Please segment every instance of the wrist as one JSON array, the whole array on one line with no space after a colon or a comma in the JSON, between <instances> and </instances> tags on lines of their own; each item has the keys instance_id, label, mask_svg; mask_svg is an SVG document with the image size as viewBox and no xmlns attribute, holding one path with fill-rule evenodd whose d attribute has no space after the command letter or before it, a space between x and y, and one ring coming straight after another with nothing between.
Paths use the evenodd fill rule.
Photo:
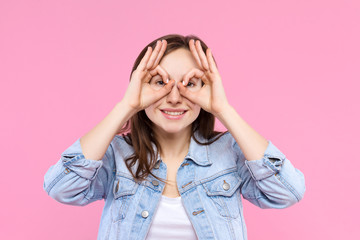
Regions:
<instances>
[{"instance_id":1,"label":"wrist","mask_svg":"<svg viewBox=\"0 0 360 240\"><path fill-rule=\"evenodd\" d=\"M127 119L131 118L131 116L132 116L138 112L138 110L130 106L130 105L123 101L120 101L115 105L114 110L115 111Z\"/></svg>"},{"instance_id":2,"label":"wrist","mask_svg":"<svg viewBox=\"0 0 360 240\"><path fill-rule=\"evenodd\" d=\"M224 105L221 109L222 110L213 115L222 122L227 118L227 116L231 115L234 110L234 108L229 104Z\"/></svg>"}]
</instances>

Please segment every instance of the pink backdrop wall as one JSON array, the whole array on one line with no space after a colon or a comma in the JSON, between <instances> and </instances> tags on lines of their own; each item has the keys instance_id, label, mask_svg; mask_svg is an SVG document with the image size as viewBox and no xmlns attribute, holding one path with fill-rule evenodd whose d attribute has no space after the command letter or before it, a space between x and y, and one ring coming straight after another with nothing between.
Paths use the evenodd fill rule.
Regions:
<instances>
[{"instance_id":1,"label":"pink backdrop wall","mask_svg":"<svg viewBox=\"0 0 360 240\"><path fill-rule=\"evenodd\" d=\"M0 0L0 8L1 154L1 198L0 239L95 239L104 202L99 201L84 207L63 205L50 198L42 188L44 174L66 148L102 120L122 97L126 89L132 64L142 48L155 38L170 33L195 34L204 39L212 50L219 67L229 101L251 126L281 149L297 168L305 174L307 191L303 200L292 208L277 210L271 209L263 210L245 201L244 210L249 239L329 239L359 239L359 187L357 183L360 164L358 152L359 134L360 27L360 1L298 0L225 1L221 6L218 1L158 1L139 3L115 1L13 1Z\"/></svg>"}]
</instances>

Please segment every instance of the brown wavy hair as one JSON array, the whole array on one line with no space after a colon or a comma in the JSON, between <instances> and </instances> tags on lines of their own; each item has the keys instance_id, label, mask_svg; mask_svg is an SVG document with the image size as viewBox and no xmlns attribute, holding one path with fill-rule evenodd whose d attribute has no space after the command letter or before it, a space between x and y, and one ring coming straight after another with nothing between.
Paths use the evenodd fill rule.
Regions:
<instances>
[{"instance_id":1,"label":"brown wavy hair","mask_svg":"<svg viewBox=\"0 0 360 240\"><path fill-rule=\"evenodd\" d=\"M146 115L145 110L141 110L132 116L125 124L119 133L123 136L126 142L133 147L134 151L133 155L125 159L126 166L136 181L144 181L149 174L151 175L160 181L167 182L167 181L156 176L151 172L156 162L158 152L161 153L161 147L153 133L152 121ZM198 117L192 124L192 131L191 135L198 144L204 145L208 145L219 139L224 134L227 132L219 132L214 130L215 123L215 119L214 115L201 109ZM146 52L149 45L154 49L157 41L165 39L167 42L167 47L164 53L163 57L175 50L181 48L189 50L189 43L190 39L199 40L201 44L203 51L206 52L207 46L200 38L195 35L189 35L185 36L178 34L169 34L154 40L143 49L135 61L130 76L130 80L132 74L137 68ZM195 138L194 133L199 130L199 134L206 139L206 142L201 142ZM138 162L138 166L135 173L130 169ZM156 144L157 152L154 151L152 144ZM148 155L150 158L150 163L148 160ZM214 57L215 64L217 65Z\"/></svg>"}]
</instances>

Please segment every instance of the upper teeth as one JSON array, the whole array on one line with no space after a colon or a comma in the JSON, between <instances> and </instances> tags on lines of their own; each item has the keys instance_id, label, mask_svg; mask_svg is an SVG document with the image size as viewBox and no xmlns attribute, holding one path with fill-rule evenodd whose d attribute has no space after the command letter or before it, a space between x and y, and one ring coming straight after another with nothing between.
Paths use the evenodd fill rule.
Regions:
<instances>
[{"instance_id":1,"label":"upper teeth","mask_svg":"<svg viewBox=\"0 0 360 240\"><path fill-rule=\"evenodd\" d=\"M184 113L184 111L182 112L175 112L163 111L167 114L172 115L180 115Z\"/></svg>"}]
</instances>

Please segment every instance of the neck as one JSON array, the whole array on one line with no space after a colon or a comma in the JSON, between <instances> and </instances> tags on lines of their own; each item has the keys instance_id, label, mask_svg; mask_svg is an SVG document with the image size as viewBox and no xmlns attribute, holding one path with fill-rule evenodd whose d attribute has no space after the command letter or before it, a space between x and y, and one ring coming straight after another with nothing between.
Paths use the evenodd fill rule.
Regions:
<instances>
[{"instance_id":1,"label":"neck","mask_svg":"<svg viewBox=\"0 0 360 240\"><path fill-rule=\"evenodd\" d=\"M170 161L178 159L183 159L186 155L188 152L189 147L190 143L191 133L191 129L188 130L190 131L184 131L176 133L168 133L164 132L160 133L159 132L155 133L156 138L158 141L161 147L161 152L160 154L162 159L165 161L164 159Z\"/></svg>"}]
</instances>

